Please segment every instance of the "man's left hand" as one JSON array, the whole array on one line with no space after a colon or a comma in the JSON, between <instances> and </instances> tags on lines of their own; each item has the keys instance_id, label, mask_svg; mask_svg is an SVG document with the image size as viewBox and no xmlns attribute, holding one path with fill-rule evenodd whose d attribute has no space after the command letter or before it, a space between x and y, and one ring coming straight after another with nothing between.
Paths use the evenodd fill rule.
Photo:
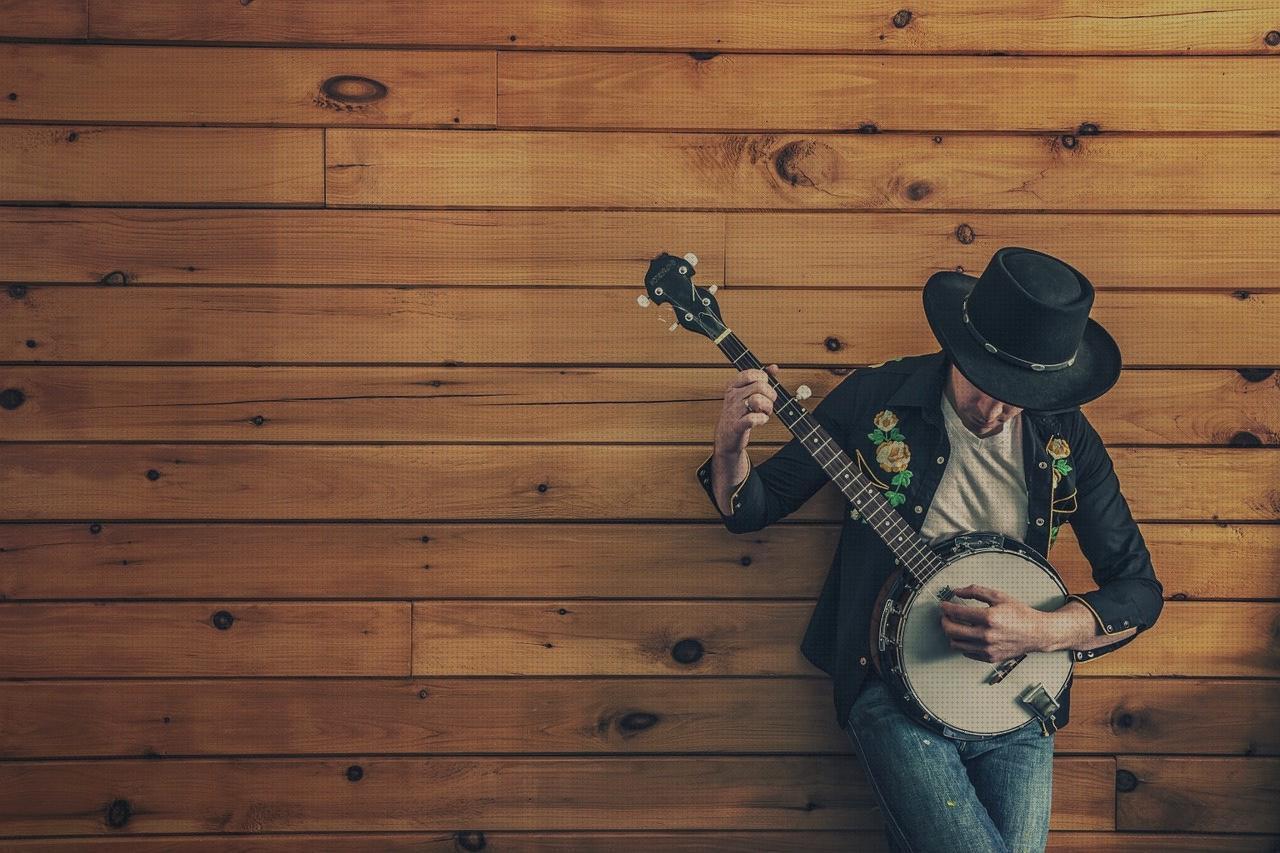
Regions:
<instances>
[{"instance_id":1,"label":"man's left hand","mask_svg":"<svg viewBox=\"0 0 1280 853\"><path fill-rule=\"evenodd\" d=\"M966 657L986 662L997 663L1034 651L1041 651L1050 640L1052 616L998 590L977 585L971 585L953 590L956 596L985 602L989 607L981 607L944 601L940 603L942 627L953 649L963 652Z\"/></svg>"}]
</instances>

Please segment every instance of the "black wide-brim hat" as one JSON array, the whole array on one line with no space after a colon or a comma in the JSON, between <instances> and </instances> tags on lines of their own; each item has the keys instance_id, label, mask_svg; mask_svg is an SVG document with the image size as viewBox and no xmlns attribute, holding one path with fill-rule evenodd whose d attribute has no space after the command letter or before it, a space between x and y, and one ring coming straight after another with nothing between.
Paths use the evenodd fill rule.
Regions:
<instances>
[{"instance_id":1,"label":"black wide-brim hat","mask_svg":"<svg viewBox=\"0 0 1280 853\"><path fill-rule=\"evenodd\" d=\"M1069 265L1049 255L1021 247L998 248L979 278L945 269L930 276L923 290L924 311L936 338L964 376L984 393L1018 408L1044 412L1068 411L1104 394L1118 380L1122 359L1116 342L1101 325L1088 317L1095 291L1087 278Z\"/></svg>"}]
</instances>

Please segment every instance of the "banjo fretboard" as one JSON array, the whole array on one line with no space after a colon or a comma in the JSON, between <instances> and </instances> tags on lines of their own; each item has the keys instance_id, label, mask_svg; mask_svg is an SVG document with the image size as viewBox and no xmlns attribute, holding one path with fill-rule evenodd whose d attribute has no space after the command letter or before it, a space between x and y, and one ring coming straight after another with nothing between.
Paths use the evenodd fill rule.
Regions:
<instances>
[{"instance_id":1,"label":"banjo fretboard","mask_svg":"<svg viewBox=\"0 0 1280 853\"><path fill-rule=\"evenodd\" d=\"M891 550L907 572L919 583L944 566L925 541L908 523L825 430L800 404L792 393L770 376L769 383L778 395L774 405L774 415L800 442L833 482ZM763 365L732 331L727 331L716 344L737 369L763 369Z\"/></svg>"}]
</instances>

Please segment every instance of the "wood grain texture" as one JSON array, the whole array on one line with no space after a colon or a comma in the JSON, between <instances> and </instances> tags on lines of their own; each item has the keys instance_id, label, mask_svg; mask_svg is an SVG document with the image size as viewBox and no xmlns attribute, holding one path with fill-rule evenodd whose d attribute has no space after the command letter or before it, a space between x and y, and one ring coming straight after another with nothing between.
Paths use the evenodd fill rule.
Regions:
<instances>
[{"instance_id":1,"label":"wood grain texture","mask_svg":"<svg viewBox=\"0 0 1280 853\"><path fill-rule=\"evenodd\" d=\"M414 676L567 675L787 675L820 674L802 655L798 646L813 607L811 603L672 602L564 601L524 602L414 601ZM1076 664L1078 675L1275 677L1280 674L1280 653L1275 640L1280 620L1280 606L1272 603L1166 602L1158 626L1119 651Z\"/></svg>"},{"instance_id":2,"label":"wood grain texture","mask_svg":"<svg viewBox=\"0 0 1280 853\"><path fill-rule=\"evenodd\" d=\"M720 520L694 473L710 449L681 447L656 453L648 446L552 445L233 445L107 444L28 444L0 474L9 520L143 520L419 519L448 520ZM1111 454L1130 507L1138 520L1274 521L1280 513L1280 453L1269 449L1174 449L1118 448ZM846 500L830 482L788 519L830 522L842 517ZM1175 469L1186 479L1169 478Z\"/></svg>"},{"instance_id":3,"label":"wood grain texture","mask_svg":"<svg viewBox=\"0 0 1280 853\"><path fill-rule=\"evenodd\" d=\"M1270 131L1280 129L1280 108L1273 103L1280 86L1269 58L1223 57L1168 57L832 56L720 55L705 59L685 53L613 53L554 51L506 51L497 53L498 124L505 127L701 130L815 130L854 131L869 125L882 131L1011 131L1070 132L1086 123L1103 131Z\"/></svg>"},{"instance_id":4,"label":"wood grain texture","mask_svg":"<svg viewBox=\"0 0 1280 853\"><path fill-rule=\"evenodd\" d=\"M1280 758L1237 759L1137 756L1118 756L1120 776L1127 772L1136 783L1132 790L1120 790L1117 796L1117 830L1145 830L1215 832L1277 832L1280 827L1280 813L1274 808L1276 787L1280 782Z\"/></svg>"},{"instance_id":5,"label":"wood grain texture","mask_svg":"<svg viewBox=\"0 0 1280 853\"><path fill-rule=\"evenodd\" d=\"M879 829L879 815L861 769L854 756L630 757L614 760L545 757L461 758L393 758L355 756L338 759L273 759L0 763L0 789L24 791L22 802L0 801L0 835L67 833L101 835L120 833L103 820L104 804L126 797L133 810L124 830L132 835L165 832L229 833L361 831L551 829ZM1064 757L1055 760L1053 828L1094 830L1110 827L1114 818L1113 758ZM353 765L362 771L356 782L348 778Z\"/></svg>"},{"instance_id":6,"label":"wood grain texture","mask_svg":"<svg viewBox=\"0 0 1280 853\"><path fill-rule=\"evenodd\" d=\"M916 9L902 27L894 22L896 9L854 6L835 0L780 3L773 0L651 0L643 5L595 3L590 0L493 0L480 15L467 0L435 0L425 6L403 0L372 0L361 4L357 27L348 9L301 0L278 0L258 7L191 0L90 0L93 38L192 41L290 43L480 45L505 47L646 48L805 52L809 51L1066 53L1274 53L1262 37L1277 23L1265 7L1207 10L1189 0L1144 0L1126 5L1124 16L1102 15L1088 3L1027 4L1003 0L959 0L938 8Z\"/></svg>"},{"instance_id":7,"label":"wood grain texture","mask_svg":"<svg viewBox=\"0 0 1280 853\"><path fill-rule=\"evenodd\" d=\"M721 853L789 853L797 849L819 853L848 853L850 834L843 830L749 831L554 832L550 831L509 833L478 830L460 830L456 832L376 834L354 832L337 834L301 833L287 836L237 835L237 850L243 853L286 853L317 849L339 853L454 853L460 846L485 844L485 848L510 853L650 853L656 849L673 853L705 853L709 848ZM1048 853L1150 853L1153 849L1173 853L1271 853L1280 836L1234 834L1126 833L1050 830ZM227 840L216 836L134 836L126 838L92 837L59 840L25 839L8 841L12 853L48 853L52 851L80 850L126 853L222 853ZM856 839L859 852L880 853L888 850L882 832L860 832Z\"/></svg>"},{"instance_id":8,"label":"wood grain texture","mask_svg":"<svg viewBox=\"0 0 1280 853\"><path fill-rule=\"evenodd\" d=\"M104 126L0 125L0 203L18 202L112 204L153 203L323 205L323 129L127 127Z\"/></svg>"},{"instance_id":9,"label":"wood grain texture","mask_svg":"<svg viewBox=\"0 0 1280 853\"><path fill-rule=\"evenodd\" d=\"M0 0L0 37L30 39L77 39L86 37L88 29L88 0Z\"/></svg>"},{"instance_id":10,"label":"wood grain texture","mask_svg":"<svg viewBox=\"0 0 1280 853\"><path fill-rule=\"evenodd\" d=\"M1174 139L1145 135L1066 136L1058 134L879 134L707 133L545 130L457 131L336 128L327 132L327 205L331 207L549 207L718 209L925 210L1003 211L1277 211L1271 186L1280 181L1280 136L1180 136Z\"/></svg>"},{"instance_id":11,"label":"wood grain texture","mask_svg":"<svg viewBox=\"0 0 1280 853\"><path fill-rule=\"evenodd\" d=\"M209 441L330 441L487 442L499 437L507 442L710 443L732 372L706 368L665 368L658 374L646 368L402 367L265 367L16 365L0 370L0 387L20 391L23 398L0 415L10 440ZM1109 446L1135 444L1243 446L1280 445L1280 372L1254 382L1232 370L1127 370L1110 392L1083 409ZM779 375L786 386L808 385L814 396L804 404L810 412L848 373L844 368L812 369L783 367ZM791 435L776 417L752 431L751 444L763 448L790 440Z\"/></svg>"},{"instance_id":12,"label":"wood grain texture","mask_svg":"<svg viewBox=\"0 0 1280 853\"><path fill-rule=\"evenodd\" d=\"M835 550L840 528L830 524L781 524L747 535L734 535L710 520L706 524L622 523L609 524L395 523L212 524L190 523L6 523L0 527L0 599L212 598L217 596L358 599L390 596L402 598L580 597L647 598L659 597L817 598ZM1192 524L1144 523L1141 528L1168 600L1280 599L1280 526L1261 524ZM1091 570L1066 525L1051 551L1051 559L1071 591L1093 589Z\"/></svg>"},{"instance_id":13,"label":"wood grain texture","mask_svg":"<svg viewBox=\"0 0 1280 853\"><path fill-rule=\"evenodd\" d=\"M267 603L221 600L196 603L133 604L129 603L0 603L0 669L7 677L171 675L405 675L409 652L409 604L405 602L359 603Z\"/></svg>"},{"instance_id":14,"label":"wood grain texture","mask_svg":"<svg viewBox=\"0 0 1280 853\"><path fill-rule=\"evenodd\" d=\"M637 287L651 258L661 250L699 255L696 283L724 285L726 266L732 269L731 285L791 287L919 287L940 268L979 274L999 245L1036 246L1073 264L1102 292L1113 288L1275 290L1269 270L1280 265L1280 249L1271 238L1280 230L1280 216L1256 214L997 214L975 211L954 214L900 212L891 217L870 213L495 210L447 211L202 209L197 213L150 208L15 208L0 209L0 281L94 283L117 270L132 284L413 285L574 285L580 287Z\"/></svg>"},{"instance_id":15,"label":"wood grain texture","mask_svg":"<svg viewBox=\"0 0 1280 853\"><path fill-rule=\"evenodd\" d=\"M607 755L649 753L852 753L849 738L837 725L829 680L814 677L659 678L552 678L272 679L52 680L0 683L0 705L7 714L0 732L0 758L151 757L330 753L335 742L346 751L388 754L515 753ZM1251 679L1101 678L1077 676L1072 689L1071 722L1056 735L1056 753L1133 753L1253 755L1280 755L1279 713L1269 700L1267 683Z\"/></svg>"},{"instance_id":16,"label":"wood grain texture","mask_svg":"<svg viewBox=\"0 0 1280 853\"><path fill-rule=\"evenodd\" d=\"M19 96L4 103L6 120L32 122L309 125L314 126L492 126L495 121L495 75L493 51L408 51L224 48L110 45L24 44L0 44L0 77Z\"/></svg>"},{"instance_id":17,"label":"wood grain texture","mask_svg":"<svg viewBox=\"0 0 1280 853\"><path fill-rule=\"evenodd\" d=\"M715 365L725 384L732 376L731 364L704 336L669 329L673 314L669 306L640 309L634 300L643 290L488 288L465 291L454 288L299 288L32 286L7 293L6 311L0 315L0 358L21 362L285 362L548 365L566 368L575 365ZM840 368L938 349L924 315L918 289L859 291L852 306L849 292L813 291L801 295L750 289L719 299L723 319L762 360ZM1091 314L1116 338L1128 366L1209 367L1274 366L1280 359L1275 343L1280 334L1280 293L1185 292L1166 296L1124 291L1098 295Z\"/></svg>"}]
</instances>

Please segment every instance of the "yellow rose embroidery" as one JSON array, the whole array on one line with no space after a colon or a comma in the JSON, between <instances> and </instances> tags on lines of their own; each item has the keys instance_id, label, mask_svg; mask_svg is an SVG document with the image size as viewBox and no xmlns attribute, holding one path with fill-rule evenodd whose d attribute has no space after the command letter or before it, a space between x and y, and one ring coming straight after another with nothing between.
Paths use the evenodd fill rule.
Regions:
<instances>
[{"instance_id":1,"label":"yellow rose embroidery","mask_svg":"<svg viewBox=\"0 0 1280 853\"><path fill-rule=\"evenodd\" d=\"M1053 436L1046 445L1047 452L1055 459L1064 459L1071 454L1071 450L1069 444L1065 439L1059 436Z\"/></svg>"},{"instance_id":2,"label":"yellow rose embroidery","mask_svg":"<svg viewBox=\"0 0 1280 853\"><path fill-rule=\"evenodd\" d=\"M908 468L911 456L903 435L898 429L899 417L888 409L881 411L874 416L873 423L876 428L868 435L869 440L877 447L876 458L881 468L893 474L891 480L892 490L885 492L885 496L891 505L896 507L905 502L906 498L902 491L911 481L912 473Z\"/></svg>"},{"instance_id":3,"label":"yellow rose embroidery","mask_svg":"<svg viewBox=\"0 0 1280 853\"><path fill-rule=\"evenodd\" d=\"M877 461L884 470L895 473L905 470L908 466L910 461L910 452L904 441L885 441L879 445L876 454Z\"/></svg>"},{"instance_id":4,"label":"yellow rose embroidery","mask_svg":"<svg viewBox=\"0 0 1280 853\"><path fill-rule=\"evenodd\" d=\"M884 410L875 415L873 422L876 427L886 433L890 432L899 422L898 417L892 412L888 410Z\"/></svg>"}]
</instances>

